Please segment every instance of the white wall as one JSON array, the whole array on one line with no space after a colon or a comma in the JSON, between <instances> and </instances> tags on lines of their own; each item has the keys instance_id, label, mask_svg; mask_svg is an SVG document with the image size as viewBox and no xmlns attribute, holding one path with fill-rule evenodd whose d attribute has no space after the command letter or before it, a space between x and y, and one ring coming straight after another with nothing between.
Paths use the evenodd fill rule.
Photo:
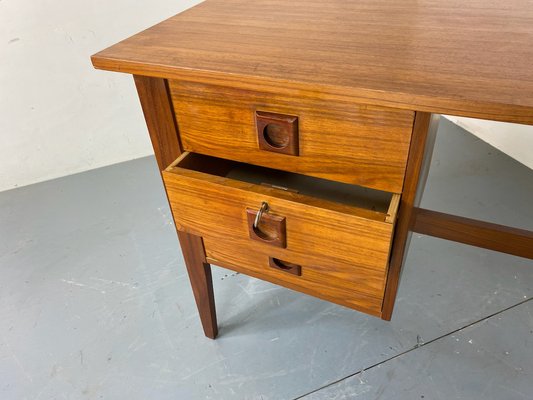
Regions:
<instances>
[{"instance_id":1,"label":"white wall","mask_svg":"<svg viewBox=\"0 0 533 400\"><path fill-rule=\"evenodd\" d=\"M91 54L196 4L198 0L0 0L0 191L148 155L152 151L131 75L93 70L90 60Z\"/></svg>"},{"instance_id":2,"label":"white wall","mask_svg":"<svg viewBox=\"0 0 533 400\"><path fill-rule=\"evenodd\" d=\"M533 169L533 126L506 123L451 116L445 116L450 120L513 158L532 169Z\"/></svg>"}]
</instances>

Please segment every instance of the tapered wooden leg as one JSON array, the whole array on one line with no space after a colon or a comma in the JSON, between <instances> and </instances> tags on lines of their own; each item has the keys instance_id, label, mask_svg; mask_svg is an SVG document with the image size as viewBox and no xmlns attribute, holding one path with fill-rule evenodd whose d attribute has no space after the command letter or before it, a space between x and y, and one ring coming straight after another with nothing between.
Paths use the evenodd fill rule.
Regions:
<instances>
[{"instance_id":1,"label":"tapered wooden leg","mask_svg":"<svg viewBox=\"0 0 533 400\"><path fill-rule=\"evenodd\" d=\"M212 280L211 267L206 261L202 237L178 231L178 235L192 288L202 324L205 335L212 339L216 338L218 331L215 306Z\"/></svg>"},{"instance_id":2,"label":"tapered wooden leg","mask_svg":"<svg viewBox=\"0 0 533 400\"><path fill-rule=\"evenodd\" d=\"M382 319L387 320L391 319L402 267L410 240L414 209L420 202L428 173L435 140L439 116L417 111L415 118L405 177L398 216L392 246L390 263L382 310Z\"/></svg>"},{"instance_id":3,"label":"tapered wooden leg","mask_svg":"<svg viewBox=\"0 0 533 400\"><path fill-rule=\"evenodd\" d=\"M179 137L179 132L168 87L168 83L165 79L134 75L135 83L158 165L161 171L170 165L182 152ZM205 251L202 238L197 236L178 231L178 235L200 317L206 337L214 339L219 331L217 325L210 265L206 262Z\"/></svg>"}]
</instances>

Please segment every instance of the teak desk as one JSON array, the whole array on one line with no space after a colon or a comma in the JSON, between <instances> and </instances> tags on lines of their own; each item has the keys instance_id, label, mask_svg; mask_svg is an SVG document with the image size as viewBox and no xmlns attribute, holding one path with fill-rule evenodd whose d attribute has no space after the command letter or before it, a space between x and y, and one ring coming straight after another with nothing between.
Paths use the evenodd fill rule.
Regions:
<instances>
[{"instance_id":1,"label":"teak desk","mask_svg":"<svg viewBox=\"0 0 533 400\"><path fill-rule=\"evenodd\" d=\"M133 74L158 164L164 181L205 334L215 339L217 328L210 264L219 265L389 320L392 313L403 260L412 231L533 259L533 232L417 208L426 177L435 136L437 116L442 113L533 125L533 8L528 0L497 1L371 0L209 0L92 56L96 68Z\"/></svg>"}]
</instances>

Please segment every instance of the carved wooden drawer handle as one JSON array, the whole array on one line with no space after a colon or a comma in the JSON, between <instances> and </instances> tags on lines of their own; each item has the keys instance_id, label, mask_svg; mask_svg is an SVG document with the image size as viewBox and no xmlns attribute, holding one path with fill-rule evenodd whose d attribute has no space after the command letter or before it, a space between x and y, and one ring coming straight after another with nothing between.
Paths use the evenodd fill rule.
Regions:
<instances>
[{"instance_id":1,"label":"carved wooden drawer handle","mask_svg":"<svg viewBox=\"0 0 533 400\"><path fill-rule=\"evenodd\" d=\"M270 257L269 258L269 266L276 269L281 270L285 272L299 276L301 276L301 271L302 267L300 265L281 260L276 258Z\"/></svg>"},{"instance_id":2,"label":"carved wooden drawer handle","mask_svg":"<svg viewBox=\"0 0 533 400\"><path fill-rule=\"evenodd\" d=\"M285 217L269 213L268 203L264 202L259 210L247 209L246 210L248 225L249 235L252 240L256 240L261 242L267 244L277 247L286 248L286 226Z\"/></svg>"},{"instance_id":3,"label":"carved wooden drawer handle","mask_svg":"<svg viewBox=\"0 0 533 400\"><path fill-rule=\"evenodd\" d=\"M259 148L263 150L290 155L299 155L298 124L298 117L288 115L259 111L257 111L255 116Z\"/></svg>"}]
</instances>

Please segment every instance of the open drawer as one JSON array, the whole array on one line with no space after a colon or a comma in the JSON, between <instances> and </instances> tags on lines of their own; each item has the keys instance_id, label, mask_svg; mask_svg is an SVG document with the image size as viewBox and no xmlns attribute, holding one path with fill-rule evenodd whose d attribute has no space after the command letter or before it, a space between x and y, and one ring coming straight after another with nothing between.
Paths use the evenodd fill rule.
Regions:
<instances>
[{"instance_id":1,"label":"open drawer","mask_svg":"<svg viewBox=\"0 0 533 400\"><path fill-rule=\"evenodd\" d=\"M163 176L177 229L203 237L208 262L235 270L380 317L392 237L400 195L360 187L193 153L184 153L163 172Z\"/></svg>"}]
</instances>

